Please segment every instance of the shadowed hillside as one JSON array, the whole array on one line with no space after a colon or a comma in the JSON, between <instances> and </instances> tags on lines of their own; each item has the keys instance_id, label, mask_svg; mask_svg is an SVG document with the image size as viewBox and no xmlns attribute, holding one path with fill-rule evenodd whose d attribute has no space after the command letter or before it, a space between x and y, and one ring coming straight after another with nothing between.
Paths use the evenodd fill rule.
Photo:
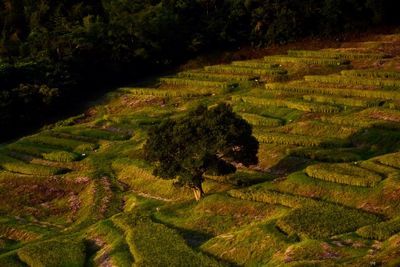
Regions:
<instances>
[{"instance_id":1,"label":"shadowed hillside","mask_svg":"<svg viewBox=\"0 0 400 267\"><path fill-rule=\"evenodd\" d=\"M317 50L290 50L285 54L188 70L154 80L148 87L124 87L108 94L100 103L89 108L85 113L48 126L36 133L0 147L0 266L332 266L398 266L400 262L400 64L399 55L400 35L379 35L366 42L343 43L340 48ZM158 179L152 175L153 166L145 161L142 148L149 128L165 119L182 116L200 103L212 105L221 102L229 103L238 114L253 125L253 131L260 144L258 165L249 168L239 167L235 174L223 176L207 176L204 185L206 196L199 202L194 201L191 190L174 186L174 181Z\"/></svg>"}]
</instances>

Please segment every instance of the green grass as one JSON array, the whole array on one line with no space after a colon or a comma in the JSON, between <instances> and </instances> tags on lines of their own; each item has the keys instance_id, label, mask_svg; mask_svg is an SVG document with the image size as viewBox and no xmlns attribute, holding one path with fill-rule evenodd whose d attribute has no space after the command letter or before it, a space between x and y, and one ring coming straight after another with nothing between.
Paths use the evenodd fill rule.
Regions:
<instances>
[{"instance_id":1,"label":"green grass","mask_svg":"<svg viewBox=\"0 0 400 267\"><path fill-rule=\"evenodd\" d=\"M320 161L327 162L349 162L361 160L361 156L352 148L336 148L326 149L306 148L301 147L299 148L290 149L287 151L288 155L307 158Z\"/></svg>"},{"instance_id":2,"label":"green grass","mask_svg":"<svg viewBox=\"0 0 400 267\"><path fill-rule=\"evenodd\" d=\"M282 120L274 118L270 118L261 116L256 114L246 113L239 113L240 116L251 124L257 126L263 126L274 127L279 126L283 124Z\"/></svg>"},{"instance_id":3,"label":"green grass","mask_svg":"<svg viewBox=\"0 0 400 267\"><path fill-rule=\"evenodd\" d=\"M186 90L179 90L179 88L168 89L146 88L123 88L118 91L124 93L125 93L137 96L146 96L169 97L186 97L205 96L215 94L221 94L225 93L225 89L211 88L199 88L198 90L194 90L189 88Z\"/></svg>"},{"instance_id":4,"label":"green grass","mask_svg":"<svg viewBox=\"0 0 400 267\"><path fill-rule=\"evenodd\" d=\"M235 88L238 84L219 81L199 80L194 79L182 78L175 78L171 77L173 78L160 78L160 82L167 85L176 86L184 86L205 87L211 87L227 89L231 88Z\"/></svg>"},{"instance_id":5,"label":"green grass","mask_svg":"<svg viewBox=\"0 0 400 267\"><path fill-rule=\"evenodd\" d=\"M153 222L149 218L140 216L134 217L128 215L114 218L119 226L125 230L126 239L129 244L135 260L135 266L144 266L148 267L167 266L223 266L222 264L200 253L193 250L187 245L185 241L176 231L165 226L165 225Z\"/></svg>"},{"instance_id":6,"label":"green grass","mask_svg":"<svg viewBox=\"0 0 400 267\"><path fill-rule=\"evenodd\" d=\"M206 252L214 256L230 262L234 262L242 266L263 266L269 263L273 257L275 253L283 251L295 241L295 240L289 238L284 234L278 230L273 222L268 223L248 226L224 235L217 236L209 240L201 246L201 250Z\"/></svg>"},{"instance_id":7,"label":"green grass","mask_svg":"<svg viewBox=\"0 0 400 267\"><path fill-rule=\"evenodd\" d=\"M181 72L176 75L180 78L197 79L201 80L205 79L208 81L218 81L227 82L231 81L235 82L248 81L255 77L248 74L239 74L221 73L201 71L187 71L185 72Z\"/></svg>"},{"instance_id":8,"label":"green grass","mask_svg":"<svg viewBox=\"0 0 400 267\"><path fill-rule=\"evenodd\" d=\"M352 163L345 163L329 164L325 163L323 164L318 164L312 165L307 167L305 171L309 176L314 178L332 182L358 186L372 187L377 185L382 179L380 175L372 171L367 170L360 167Z\"/></svg>"},{"instance_id":9,"label":"green grass","mask_svg":"<svg viewBox=\"0 0 400 267\"><path fill-rule=\"evenodd\" d=\"M253 105L266 106L271 106L284 107L288 108L295 109L306 112L327 113L336 113L341 111L341 108L337 106L325 104L313 103L295 99L270 99L266 98L254 97L248 96L250 97L239 97L234 99L234 101L243 101L244 103L248 103Z\"/></svg>"},{"instance_id":10,"label":"green grass","mask_svg":"<svg viewBox=\"0 0 400 267\"><path fill-rule=\"evenodd\" d=\"M76 161L81 159L81 155L71 152L53 149L42 145L35 144L31 144L22 140L18 142L8 145L7 148L10 151L28 155L35 157L41 158L52 161L63 162L69 162Z\"/></svg>"},{"instance_id":11,"label":"green grass","mask_svg":"<svg viewBox=\"0 0 400 267\"><path fill-rule=\"evenodd\" d=\"M283 193L278 191L267 188L262 184L242 190L231 190L227 193L232 197L246 200L249 200L266 203L277 205L288 206L286 207L296 208L301 207L305 205L315 205L319 202L311 198L295 195Z\"/></svg>"},{"instance_id":12,"label":"green grass","mask_svg":"<svg viewBox=\"0 0 400 267\"><path fill-rule=\"evenodd\" d=\"M289 234L297 235L304 238L324 239L336 235L355 231L358 228L362 226L374 223L381 221L377 216L354 209L345 208L340 206L329 204L321 204L316 206L306 206L292 210L288 215L281 218L277 221L277 226L285 232Z\"/></svg>"},{"instance_id":13,"label":"green grass","mask_svg":"<svg viewBox=\"0 0 400 267\"><path fill-rule=\"evenodd\" d=\"M167 208L162 209L155 215L157 219L169 225L188 231L200 233L206 236L215 236L231 232L248 225L261 222L267 219L272 219L277 217L286 212L286 208L280 206L270 205L266 203L261 203L229 197L225 194L215 194L207 196L198 203L183 203Z\"/></svg>"},{"instance_id":14,"label":"green grass","mask_svg":"<svg viewBox=\"0 0 400 267\"><path fill-rule=\"evenodd\" d=\"M21 260L30 266L41 267L46 267L50 266L55 267L79 267L84 265L85 259L85 247L82 241L78 240L58 238L37 243L27 245L17 251L18 255Z\"/></svg>"},{"instance_id":15,"label":"green grass","mask_svg":"<svg viewBox=\"0 0 400 267\"><path fill-rule=\"evenodd\" d=\"M323 58L319 58L299 57L285 56L281 56L277 55L279 56L268 56L264 58L264 61L268 63L278 63L282 64L291 63L300 63L310 65L335 66L345 66L349 64L350 63L349 61L345 59Z\"/></svg>"},{"instance_id":16,"label":"green grass","mask_svg":"<svg viewBox=\"0 0 400 267\"><path fill-rule=\"evenodd\" d=\"M17 252L12 252L8 253L0 255L0 266L9 267L25 267L29 265L27 265L21 261L16 253Z\"/></svg>"},{"instance_id":17,"label":"green grass","mask_svg":"<svg viewBox=\"0 0 400 267\"><path fill-rule=\"evenodd\" d=\"M352 98L336 97L331 96L315 95L304 95L303 98L304 100L314 102L320 103L324 103L336 105L341 105L359 107L370 107L377 106L380 104L381 100L377 99L367 99L351 97Z\"/></svg>"},{"instance_id":18,"label":"green grass","mask_svg":"<svg viewBox=\"0 0 400 267\"><path fill-rule=\"evenodd\" d=\"M362 227L357 230L357 234L365 238L372 239L380 240L384 240L388 239L395 234L400 232L400 217L395 218L387 221L374 224Z\"/></svg>"},{"instance_id":19,"label":"green grass","mask_svg":"<svg viewBox=\"0 0 400 267\"><path fill-rule=\"evenodd\" d=\"M322 76L324 75L310 75L308 76L304 76L305 81L310 82L332 83L335 84L335 83L349 85L361 85L365 86L394 87L396 88L400 86L400 80L378 79L371 79L352 77L336 75Z\"/></svg>"},{"instance_id":20,"label":"green grass","mask_svg":"<svg viewBox=\"0 0 400 267\"><path fill-rule=\"evenodd\" d=\"M75 127L64 127L62 128L57 128L56 131L58 132L67 133L73 135L82 136L97 139L101 139L113 141L119 141L128 140L130 137L130 135L122 133L114 132L104 129L91 128Z\"/></svg>"},{"instance_id":21,"label":"green grass","mask_svg":"<svg viewBox=\"0 0 400 267\"><path fill-rule=\"evenodd\" d=\"M362 60L377 59L381 59L387 57L387 55L383 53L372 53L352 52L340 51L331 49L331 50L327 49L325 50L314 51L312 50L290 50L288 51L288 55L294 57L299 57L322 58L326 58L354 60Z\"/></svg>"},{"instance_id":22,"label":"green grass","mask_svg":"<svg viewBox=\"0 0 400 267\"><path fill-rule=\"evenodd\" d=\"M359 77L371 78L388 79L400 79L400 73L395 71L376 70L374 69L369 69L365 70L345 70L341 71L342 76Z\"/></svg>"},{"instance_id":23,"label":"green grass","mask_svg":"<svg viewBox=\"0 0 400 267\"><path fill-rule=\"evenodd\" d=\"M347 144L347 141L335 138L322 138L305 135L293 134L280 133L268 132L264 132L260 130L256 130L254 133L255 136L260 143L268 143L286 145L293 145L313 147L328 147L343 146Z\"/></svg>"},{"instance_id":24,"label":"green grass","mask_svg":"<svg viewBox=\"0 0 400 267\"><path fill-rule=\"evenodd\" d=\"M68 171L66 170L68 169L41 165L35 164L31 164L17 159L4 154L0 154L0 167L8 171L17 173L33 175L39 175L44 176L62 174Z\"/></svg>"},{"instance_id":25,"label":"green grass","mask_svg":"<svg viewBox=\"0 0 400 267\"><path fill-rule=\"evenodd\" d=\"M97 265L107 264L108 263L102 262L106 259L109 263L108 264L112 264L116 266L132 266L134 259L130 251L129 245L127 243L125 239L123 231L119 230L117 226L110 220L105 220L98 223L94 226L86 233L88 240L99 243L98 245L103 244L100 248L95 254L91 260Z\"/></svg>"},{"instance_id":26,"label":"green grass","mask_svg":"<svg viewBox=\"0 0 400 267\"><path fill-rule=\"evenodd\" d=\"M36 144L39 144L51 146L57 148L64 149L71 152L82 153L88 153L100 147L96 144L77 140L50 136L44 135L37 135L35 136L29 137L23 140Z\"/></svg>"},{"instance_id":27,"label":"green grass","mask_svg":"<svg viewBox=\"0 0 400 267\"><path fill-rule=\"evenodd\" d=\"M329 87L318 84L306 83L300 82L294 81L296 82L284 83L272 83L266 84L266 89L269 91L273 91L289 93L294 94L318 94L335 96L353 98L369 98L387 100L394 100L399 99L400 95L399 91L383 90L367 90L352 88L333 88L333 86L329 86Z\"/></svg>"},{"instance_id":28,"label":"green grass","mask_svg":"<svg viewBox=\"0 0 400 267\"><path fill-rule=\"evenodd\" d=\"M383 164L389 166L400 169L400 152L398 152L396 153L388 154L377 158L377 162L378 161Z\"/></svg>"},{"instance_id":29,"label":"green grass","mask_svg":"<svg viewBox=\"0 0 400 267\"><path fill-rule=\"evenodd\" d=\"M386 44L385 37L378 37L374 43L355 43L359 48L348 49L353 43L336 46L348 48L311 51L289 51L288 55L269 56L264 59L234 61L230 64L221 64L190 70L186 65L178 69L183 72L159 79L155 77L128 87L117 89L98 100L82 114L44 127L35 134L0 146L0 266L218 266L222 265L243 266L369 266L374 262L383 266L399 266L400 162L400 98L396 43ZM152 175L153 166L145 161L143 147L149 127L169 118L181 117L200 103L211 106L221 102L231 103L234 111L253 125L253 132L260 142L258 165L246 167L237 164L237 173L219 176L206 172L204 184L205 197L197 203L190 188L177 187L172 180L164 180ZM235 53L219 62L250 57ZM390 40L400 41L399 36L391 36ZM261 49L254 54L270 53ZM387 54L393 54L394 58L383 58Z\"/></svg>"}]
</instances>

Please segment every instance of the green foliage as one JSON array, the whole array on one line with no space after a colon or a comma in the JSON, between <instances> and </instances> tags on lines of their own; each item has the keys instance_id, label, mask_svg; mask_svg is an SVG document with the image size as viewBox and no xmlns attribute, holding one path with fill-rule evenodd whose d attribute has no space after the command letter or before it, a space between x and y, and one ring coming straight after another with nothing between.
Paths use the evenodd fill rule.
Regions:
<instances>
[{"instance_id":1,"label":"green foliage","mask_svg":"<svg viewBox=\"0 0 400 267\"><path fill-rule=\"evenodd\" d=\"M374 223L381 221L377 216L360 211L355 209L351 209L340 206L329 204L322 204L317 206L306 206L293 210L287 215L277 221L277 226L285 232L289 234L296 234L303 238L314 238L319 239L331 237L331 236L343 233L351 232L362 226Z\"/></svg>"},{"instance_id":2,"label":"green foliage","mask_svg":"<svg viewBox=\"0 0 400 267\"><path fill-rule=\"evenodd\" d=\"M60 239L53 239L37 243L29 244L18 250L18 255L22 261L26 263L30 266L45 267L49 266L60 267L78 267L83 265L85 261L85 247L82 241L70 239Z\"/></svg>"},{"instance_id":3,"label":"green foliage","mask_svg":"<svg viewBox=\"0 0 400 267\"><path fill-rule=\"evenodd\" d=\"M190 112L187 116L174 120L168 120L155 127L150 130L144 149L147 158L151 161L156 162L156 167L153 174L166 179L173 179L178 178L180 182L194 188L199 188L202 192L201 185L203 181L203 175L206 171L210 171L218 173L231 173L237 169L231 164L234 162L241 163L246 166L257 163L258 142L252 135L252 128L247 122L239 117L232 111L231 107L225 104L220 104L209 109L205 106L201 106Z\"/></svg>"},{"instance_id":4,"label":"green foliage","mask_svg":"<svg viewBox=\"0 0 400 267\"><path fill-rule=\"evenodd\" d=\"M361 186L372 187L377 185L381 181L382 177L378 174L372 171L367 170L360 167L354 164L342 163L336 164L317 164L306 167L306 173L311 177L322 180L345 184L357 186Z\"/></svg>"}]
</instances>

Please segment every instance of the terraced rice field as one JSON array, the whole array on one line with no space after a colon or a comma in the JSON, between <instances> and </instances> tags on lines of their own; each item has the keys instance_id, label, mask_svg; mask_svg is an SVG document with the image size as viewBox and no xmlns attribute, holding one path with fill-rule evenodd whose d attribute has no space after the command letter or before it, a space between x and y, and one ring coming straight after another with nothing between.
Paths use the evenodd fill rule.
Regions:
<instances>
[{"instance_id":1,"label":"terraced rice field","mask_svg":"<svg viewBox=\"0 0 400 267\"><path fill-rule=\"evenodd\" d=\"M48 126L35 134L0 146L0 266L198 266L400 266L400 56L385 49L400 45L400 36L378 36L373 42L343 43L341 48L315 51L291 50L284 54L185 71L157 79L150 87L121 88L108 94L101 103L92 107L83 114ZM142 150L148 128L169 117L179 117L200 103L212 105L221 102L229 102L235 111L252 125L254 134L260 143L259 164L250 168L240 168L236 174L225 176L207 176L204 185L206 197L198 202L194 201L190 190L174 186L174 181L157 179L152 173L152 167L144 159Z\"/></svg>"}]
</instances>

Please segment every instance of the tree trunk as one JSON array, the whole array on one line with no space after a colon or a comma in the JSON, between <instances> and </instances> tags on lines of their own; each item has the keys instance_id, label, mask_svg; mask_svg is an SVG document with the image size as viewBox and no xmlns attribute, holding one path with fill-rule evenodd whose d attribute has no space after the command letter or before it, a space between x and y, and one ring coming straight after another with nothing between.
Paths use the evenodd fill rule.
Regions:
<instances>
[{"instance_id":1,"label":"tree trunk","mask_svg":"<svg viewBox=\"0 0 400 267\"><path fill-rule=\"evenodd\" d=\"M201 184L192 188L196 201L200 201L204 195L204 192Z\"/></svg>"}]
</instances>

